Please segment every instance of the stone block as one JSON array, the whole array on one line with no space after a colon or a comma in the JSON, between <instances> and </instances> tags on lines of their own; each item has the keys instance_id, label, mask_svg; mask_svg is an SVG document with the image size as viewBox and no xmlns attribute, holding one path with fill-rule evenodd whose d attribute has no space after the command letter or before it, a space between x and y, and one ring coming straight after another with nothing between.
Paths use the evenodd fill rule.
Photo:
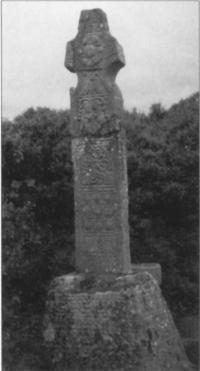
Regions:
<instances>
[{"instance_id":1,"label":"stone block","mask_svg":"<svg viewBox=\"0 0 200 371\"><path fill-rule=\"evenodd\" d=\"M192 370L185 354L184 349L170 313L156 281L148 272L129 275L112 276L107 280L98 276L98 280L91 276L73 274L60 277L53 281L49 290L47 303L44 335L46 340L47 352L51 358L54 371L145 371L181 371Z\"/></svg>"}]
</instances>

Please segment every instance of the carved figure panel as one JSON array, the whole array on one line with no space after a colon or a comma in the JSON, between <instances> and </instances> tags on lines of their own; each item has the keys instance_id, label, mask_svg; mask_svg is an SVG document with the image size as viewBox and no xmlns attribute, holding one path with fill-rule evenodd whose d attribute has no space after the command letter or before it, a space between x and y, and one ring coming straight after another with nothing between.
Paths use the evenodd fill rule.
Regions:
<instances>
[{"instance_id":1,"label":"carved figure panel","mask_svg":"<svg viewBox=\"0 0 200 371\"><path fill-rule=\"evenodd\" d=\"M91 142L87 143L84 154L80 157L79 162L79 183L83 185L99 185L114 184L114 175L113 158L113 154L109 145L109 141L103 142L96 141L92 143Z\"/></svg>"},{"instance_id":2,"label":"carved figure panel","mask_svg":"<svg viewBox=\"0 0 200 371\"><path fill-rule=\"evenodd\" d=\"M71 134L74 136L102 136L113 132L117 132L120 130L120 126L122 119L122 98L118 88L116 90L116 85L110 84L106 84L99 71L92 71L88 72L84 71L80 76L78 86L75 90L71 91L71 103L72 107L71 114Z\"/></svg>"},{"instance_id":3,"label":"carved figure panel","mask_svg":"<svg viewBox=\"0 0 200 371\"><path fill-rule=\"evenodd\" d=\"M105 96L107 88L103 80L99 71L85 71L81 73L79 77L79 81L77 89L77 96L98 95L100 94Z\"/></svg>"},{"instance_id":4,"label":"carved figure panel","mask_svg":"<svg viewBox=\"0 0 200 371\"><path fill-rule=\"evenodd\" d=\"M78 114L77 119L79 122L80 128L82 132L83 130L88 133L94 133L100 129L102 124L106 121L106 119L105 100L103 96L99 96L98 95L94 96L84 96L80 98L79 97L78 106Z\"/></svg>"}]
</instances>

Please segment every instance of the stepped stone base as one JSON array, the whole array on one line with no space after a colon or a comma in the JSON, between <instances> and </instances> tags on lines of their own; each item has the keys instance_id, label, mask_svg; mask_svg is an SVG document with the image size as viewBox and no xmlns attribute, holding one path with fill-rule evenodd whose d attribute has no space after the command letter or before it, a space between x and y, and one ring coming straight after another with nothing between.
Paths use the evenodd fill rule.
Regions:
<instances>
[{"instance_id":1,"label":"stepped stone base","mask_svg":"<svg viewBox=\"0 0 200 371\"><path fill-rule=\"evenodd\" d=\"M79 274L72 274L56 278L49 288L46 312L44 335L47 352L51 358L52 370L59 371L178 371L189 371L191 368L184 351L180 338L166 304L162 296L157 282L152 275L146 272L117 276L94 278Z\"/></svg>"}]
</instances>

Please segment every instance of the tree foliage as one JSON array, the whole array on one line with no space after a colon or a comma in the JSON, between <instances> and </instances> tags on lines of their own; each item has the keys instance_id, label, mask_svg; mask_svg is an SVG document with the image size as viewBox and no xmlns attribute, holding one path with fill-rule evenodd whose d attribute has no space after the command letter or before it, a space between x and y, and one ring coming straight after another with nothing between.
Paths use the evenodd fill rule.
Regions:
<instances>
[{"instance_id":1,"label":"tree foliage","mask_svg":"<svg viewBox=\"0 0 200 371\"><path fill-rule=\"evenodd\" d=\"M42 326L37 317L44 314L44 305L47 286L52 277L68 272L73 269L73 238L74 233L73 208L72 169L70 149L70 139L68 134L69 114L66 110L58 112L44 108L35 110L31 108L12 122L6 122L2 124L2 152L3 156L2 163L3 208L2 213L3 218L2 229L3 261L3 301L5 313L4 333L11 348L4 352L5 357L10 358L10 352L14 352L14 356L20 359L23 355L18 350L15 339L18 333L21 352L24 352L25 345L29 344L32 353L33 343L29 340L30 332L25 332L23 338L17 323L21 322L21 328L30 328L30 318L34 319L39 326L37 335L41 337ZM35 324L31 327L34 332ZM34 345L38 343L34 339Z\"/></svg>"},{"instance_id":2,"label":"tree foliage","mask_svg":"<svg viewBox=\"0 0 200 371\"><path fill-rule=\"evenodd\" d=\"M2 212L3 290L4 360L9 364L11 358L18 360L23 357L23 352L37 355L42 351L41 328L41 321L43 314L47 285L53 277L70 272L74 269L74 224L73 189L70 138L68 130L69 122L69 112L51 110L47 108L30 109L12 121L5 120L2 124L2 180L3 202ZM131 257L134 262L157 262L161 263L163 279L162 290L175 316L198 312L198 127L198 93L189 98L182 100L166 111L159 102L151 106L149 114L140 113L135 109L130 113L125 111L124 122L127 133L129 196L129 213Z\"/></svg>"},{"instance_id":3,"label":"tree foliage","mask_svg":"<svg viewBox=\"0 0 200 371\"><path fill-rule=\"evenodd\" d=\"M163 292L174 314L179 315L197 313L198 309L198 122L199 118L198 105L199 94L194 95L174 105L167 111L159 108L163 115L152 118L152 112L157 112L157 104L152 107L148 116L140 118L129 119L128 130L128 165L130 209L131 245L132 259L141 262L160 262L162 269L163 282L162 286Z\"/></svg>"}]
</instances>

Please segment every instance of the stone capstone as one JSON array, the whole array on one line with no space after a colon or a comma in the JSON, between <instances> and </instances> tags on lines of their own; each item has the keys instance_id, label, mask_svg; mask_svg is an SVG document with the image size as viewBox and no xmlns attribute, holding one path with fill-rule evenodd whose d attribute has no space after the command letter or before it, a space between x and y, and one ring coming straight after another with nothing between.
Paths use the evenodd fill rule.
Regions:
<instances>
[{"instance_id":1,"label":"stone capstone","mask_svg":"<svg viewBox=\"0 0 200 371\"><path fill-rule=\"evenodd\" d=\"M147 272L131 275L111 276L106 285L104 279L87 276L83 274L73 274L60 277L54 280L49 288L44 333L47 349L55 371L111 371L168 371L189 371L190 367L177 331L172 318L155 279Z\"/></svg>"}]
</instances>

